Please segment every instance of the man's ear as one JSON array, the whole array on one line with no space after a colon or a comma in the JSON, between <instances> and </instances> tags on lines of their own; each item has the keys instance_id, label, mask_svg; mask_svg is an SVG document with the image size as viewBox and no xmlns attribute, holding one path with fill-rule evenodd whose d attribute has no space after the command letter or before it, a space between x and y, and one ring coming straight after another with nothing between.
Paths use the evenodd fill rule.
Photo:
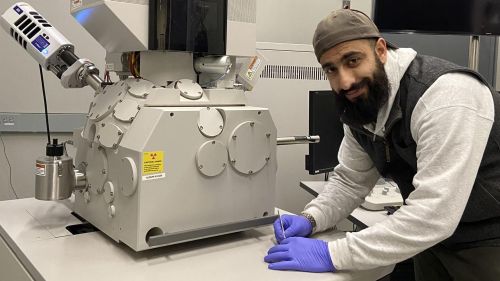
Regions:
<instances>
[{"instance_id":1,"label":"man's ear","mask_svg":"<svg viewBox=\"0 0 500 281\"><path fill-rule=\"evenodd\" d=\"M385 63L387 60L387 45L385 39L381 38L378 38L375 45L375 52L382 63L386 64Z\"/></svg>"}]
</instances>

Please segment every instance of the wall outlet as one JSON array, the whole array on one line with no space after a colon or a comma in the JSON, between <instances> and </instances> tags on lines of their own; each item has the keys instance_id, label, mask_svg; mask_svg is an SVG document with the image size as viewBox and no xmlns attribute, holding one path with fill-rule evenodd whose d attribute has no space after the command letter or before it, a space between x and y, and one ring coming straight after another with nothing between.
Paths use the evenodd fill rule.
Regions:
<instances>
[{"instance_id":1,"label":"wall outlet","mask_svg":"<svg viewBox=\"0 0 500 281\"><path fill-rule=\"evenodd\" d=\"M1 116L1 121L4 126L14 126L16 121L15 116L11 115L5 115Z\"/></svg>"}]
</instances>

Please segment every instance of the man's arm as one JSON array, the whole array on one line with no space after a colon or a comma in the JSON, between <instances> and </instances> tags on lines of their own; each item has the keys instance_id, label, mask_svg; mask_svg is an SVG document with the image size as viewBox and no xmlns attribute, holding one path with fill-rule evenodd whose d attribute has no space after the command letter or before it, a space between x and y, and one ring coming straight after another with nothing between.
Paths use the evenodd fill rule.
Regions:
<instances>
[{"instance_id":1,"label":"man's arm","mask_svg":"<svg viewBox=\"0 0 500 281\"><path fill-rule=\"evenodd\" d=\"M324 191L315 199L305 206L305 212L312 215L316 222L316 231L322 231L331 227L341 220L347 217L354 209L360 205L376 183L380 176L371 159L368 155L354 138L349 128L344 125L344 137L339 150L338 156L339 164L334 171L325 187Z\"/></svg>"},{"instance_id":2,"label":"man's arm","mask_svg":"<svg viewBox=\"0 0 500 281\"><path fill-rule=\"evenodd\" d=\"M406 200L406 204L386 220L356 233L347 233L346 238L330 242L329 249L336 269L366 269L398 262L406 259L440 242L453 234L459 222L469 198L489 135L493 121L494 110L492 98L488 88L469 75L455 73L443 75L430 87L418 103L413 113L411 123L412 135L417 144L417 172L413 180L414 190Z\"/></svg>"}]
</instances>

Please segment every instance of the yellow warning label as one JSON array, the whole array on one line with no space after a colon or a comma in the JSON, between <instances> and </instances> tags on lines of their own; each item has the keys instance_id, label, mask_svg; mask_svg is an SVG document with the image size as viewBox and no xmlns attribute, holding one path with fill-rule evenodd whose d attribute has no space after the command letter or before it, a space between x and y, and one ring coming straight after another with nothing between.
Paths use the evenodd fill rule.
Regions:
<instances>
[{"instance_id":1,"label":"yellow warning label","mask_svg":"<svg viewBox=\"0 0 500 281\"><path fill-rule=\"evenodd\" d=\"M150 152L144 152L143 154L142 167L142 171L143 175L149 175L154 174L163 173L164 165L164 152L162 151L154 151Z\"/></svg>"}]
</instances>

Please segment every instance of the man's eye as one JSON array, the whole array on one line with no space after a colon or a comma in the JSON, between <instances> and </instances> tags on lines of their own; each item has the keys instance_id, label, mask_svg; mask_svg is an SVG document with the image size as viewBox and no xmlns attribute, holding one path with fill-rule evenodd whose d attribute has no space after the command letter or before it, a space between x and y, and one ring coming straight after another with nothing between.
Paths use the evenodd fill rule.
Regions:
<instances>
[{"instance_id":1,"label":"man's eye","mask_svg":"<svg viewBox=\"0 0 500 281\"><path fill-rule=\"evenodd\" d=\"M349 59L348 64L350 66L355 66L359 64L360 60L360 58L356 58L358 57Z\"/></svg>"},{"instance_id":2,"label":"man's eye","mask_svg":"<svg viewBox=\"0 0 500 281\"><path fill-rule=\"evenodd\" d=\"M325 69L324 67L324 72L327 74L332 74L336 72L336 69L331 67L326 67Z\"/></svg>"}]
</instances>

